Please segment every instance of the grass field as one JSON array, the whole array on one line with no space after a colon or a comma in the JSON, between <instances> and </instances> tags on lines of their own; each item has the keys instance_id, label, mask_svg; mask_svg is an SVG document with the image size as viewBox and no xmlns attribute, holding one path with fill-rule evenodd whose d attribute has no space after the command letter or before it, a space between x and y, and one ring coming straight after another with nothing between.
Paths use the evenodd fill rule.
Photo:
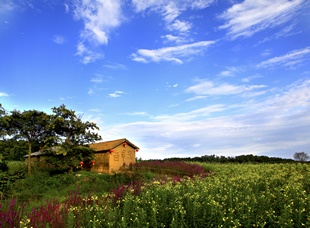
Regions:
<instances>
[{"instance_id":1,"label":"grass field","mask_svg":"<svg viewBox=\"0 0 310 228\"><path fill-rule=\"evenodd\" d=\"M89 195L81 194L79 188L62 198L49 199L39 206L25 210L27 206L13 200L5 205L1 205L0 227L7 227L144 227L264 227L310 227L310 164L223 164L195 163L195 168L184 167L183 171L190 172L197 170L198 174L188 176L183 174L182 176L172 175L170 171L182 166L176 164L168 165L157 175L158 167L146 170L134 169L130 171L131 180L120 184L112 189L105 185L106 191L93 191ZM92 173L86 180L83 172L78 178L83 178L82 184L93 179L108 178ZM98 185L91 188L100 188L104 186ZM205 174L201 171L203 166ZM182 174L182 169L177 171ZM103 185L110 182L102 182Z\"/></svg>"}]
</instances>

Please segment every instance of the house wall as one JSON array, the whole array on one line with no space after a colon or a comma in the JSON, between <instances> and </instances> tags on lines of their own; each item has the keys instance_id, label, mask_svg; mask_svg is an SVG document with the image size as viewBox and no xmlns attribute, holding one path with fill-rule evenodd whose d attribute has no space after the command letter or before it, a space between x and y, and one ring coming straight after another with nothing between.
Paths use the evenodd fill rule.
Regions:
<instances>
[{"instance_id":1,"label":"house wall","mask_svg":"<svg viewBox=\"0 0 310 228\"><path fill-rule=\"evenodd\" d=\"M109 162L110 164L109 169L109 173L119 171L124 165L127 166L131 163L135 163L136 162L135 149L128 145L127 146L119 145L118 147L114 148L112 153L109 153Z\"/></svg>"},{"instance_id":2,"label":"house wall","mask_svg":"<svg viewBox=\"0 0 310 228\"><path fill-rule=\"evenodd\" d=\"M35 164L43 159L40 158L40 156L35 156L30 158L30 162L31 164ZM28 164L28 157L25 158L25 163Z\"/></svg>"},{"instance_id":3,"label":"house wall","mask_svg":"<svg viewBox=\"0 0 310 228\"><path fill-rule=\"evenodd\" d=\"M100 153L100 152L98 153L94 153L95 166L94 164L91 169L91 170L95 172L102 173L109 173L109 154L108 152L104 153Z\"/></svg>"}]
</instances>

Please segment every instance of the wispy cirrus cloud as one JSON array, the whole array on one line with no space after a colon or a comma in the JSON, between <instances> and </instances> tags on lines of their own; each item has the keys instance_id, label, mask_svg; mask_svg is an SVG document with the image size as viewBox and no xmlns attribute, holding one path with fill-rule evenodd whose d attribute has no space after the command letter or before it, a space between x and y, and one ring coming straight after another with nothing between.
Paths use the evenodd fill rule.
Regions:
<instances>
[{"instance_id":1,"label":"wispy cirrus cloud","mask_svg":"<svg viewBox=\"0 0 310 228\"><path fill-rule=\"evenodd\" d=\"M125 65L118 63L111 63L103 65L106 69L107 68L114 70L125 70L127 69Z\"/></svg>"},{"instance_id":2,"label":"wispy cirrus cloud","mask_svg":"<svg viewBox=\"0 0 310 228\"><path fill-rule=\"evenodd\" d=\"M0 15L9 13L13 11L16 7L16 5L12 2L14 1L8 0L2 0L0 3Z\"/></svg>"},{"instance_id":3,"label":"wispy cirrus cloud","mask_svg":"<svg viewBox=\"0 0 310 228\"><path fill-rule=\"evenodd\" d=\"M0 92L0 97L8 97L9 96L8 93L2 92Z\"/></svg>"},{"instance_id":4,"label":"wispy cirrus cloud","mask_svg":"<svg viewBox=\"0 0 310 228\"><path fill-rule=\"evenodd\" d=\"M242 68L241 67L237 67L233 66L231 67L227 67L227 69L222 71L218 74L218 76L223 77L231 77L235 76L235 73L242 71Z\"/></svg>"},{"instance_id":5,"label":"wispy cirrus cloud","mask_svg":"<svg viewBox=\"0 0 310 228\"><path fill-rule=\"evenodd\" d=\"M298 11L306 1L304 0L279 0L269 1L265 0L261 1L253 0L246 0L242 2L235 4L230 8L220 15L219 18L225 20L225 24L219 27L220 29L224 29L228 30L228 35L233 38L242 37L248 37L262 30L284 24L289 21Z\"/></svg>"},{"instance_id":6,"label":"wispy cirrus cloud","mask_svg":"<svg viewBox=\"0 0 310 228\"><path fill-rule=\"evenodd\" d=\"M94 77L91 78L91 82L98 84L103 82L103 76L100 74L95 74Z\"/></svg>"},{"instance_id":7,"label":"wispy cirrus cloud","mask_svg":"<svg viewBox=\"0 0 310 228\"><path fill-rule=\"evenodd\" d=\"M110 93L109 96L110 97L115 98L119 97L123 94L125 93L122 91L115 91L114 93Z\"/></svg>"},{"instance_id":8,"label":"wispy cirrus cloud","mask_svg":"<svg viewBox=\"0 0 310 228\"><path fill-rule=\"evenodd\" d=\"M140 49L135 53L132 54L131 57L133 61L145 63L154 62L160 62L164 61L168 62L172 62L176 63L181 64L186 60L196 55L202 54L209 46L215 43L215 41L202 41L200 42L177 46L161 48L152 50L148 49Z\"/></svg>"},{"instance_id":9,"label":"wispy cirrus cloud","mask_svg":"<svg viewBox=\"0 0 310 228\"><path fill-rule=\"evenodd\" d=\"M215 0L194 0L190 1L186 0L131 0L136 12L142 12L147 10L152 11L161 15L165 23L166 29L177 34L177 36L183 36L183 40L185 40L185 37L190 30L191 30L192 26L189 19L183 17L181 21L180 16L187 10L192 10L203 9L209 7Z\"/></svg>"},{"instance_id":10,"label":"wispy cirrus cloud","mask_svg":"<svg viewBox=\"0 0 310 228\"><path fill-rule=\"evenodd\" d=\"M150 115L146 112L140 111L137 111L133 112L125 113L125 115L134 116L148 116Z\"/></svg>"},{"instance_id":11,"label":"wispy cirrus cloud","mask_svg":"<svg viewBox=\"0 0 310 228\"><path fill-rule=\"evenodd\" d=\"M188 102L198 100L207 98L208 97L203 95L199 95L194 97L184 100L186 101L184 102Z\"/></svg>"},{"instance_id":12,"label":"wispy cirrus cloud","mask_svg":"<svg viewBox=\"0 0 310 228\"><path fill-rule=\"evenodd\" d=\"M65 37L61 35L55 35L52 40L54 43L61 45L65 43L66 41Z\"/></svg>"},{"instance_id":13,"label":"wispy cirrus cloud","mask_svg":"<svg viewBox=\"0 0 310 228\"><path fill-rule=\"evenodd\" d=\"M192 40L187 38L187 37L175 35L169 34L167 34L162 36L161 37L165 43L167 42L171 42L177 44L187 43Z\"/></svg>"},{"instance_id":14,"label":"wispy cirrus cloud","mask_svg":"<svg viewBox=\"0 0 310 228\"><path fill-rule=\"evenodd\" d=\"M211 81L207 80L206 81L202 81L195 85L188 87L185 91L185 92L190 93L192 93L200 95L213 95L220 96L238 94L251 91L254 90L264 88L267 86L263 85L235 85L227 83L217 84Z\"/></svg>"},{"instance_id":15,"label":"wispy cirrus cloud","mask_svg":"<svg viewBox=\"0 0 310 228\"><path fill-rule=\"evenodd\" d=\"M75 7L73 11L74 15L77 20L82 20L84 24L84 28L80 34L80 40L77 46L77 52L76 54L82 58L82 62L85 64L92 62L102 57L103 55L98 53L97 48L102 45L106 45L108 42L109 33L111 29L118 27L121 23L121 0L108 0L102 1L96 0L92 1L86 0L75 0L74 2Z\"/></svg>"},{"instance_id":16,"label":"wispy cirrus cloud","mask_svg":"<svg viewBox=\"0 0 310 228\"><path fill-rule=\"evenodd\" d=\"M280 66L287 67L293 67L307 60L309 60L310 54L310 47L306 47L306 48L295 50L292 51L282 56L271 58L256 65L257 68L263 68L282 67Z\"/></svg>"}]
</instances>

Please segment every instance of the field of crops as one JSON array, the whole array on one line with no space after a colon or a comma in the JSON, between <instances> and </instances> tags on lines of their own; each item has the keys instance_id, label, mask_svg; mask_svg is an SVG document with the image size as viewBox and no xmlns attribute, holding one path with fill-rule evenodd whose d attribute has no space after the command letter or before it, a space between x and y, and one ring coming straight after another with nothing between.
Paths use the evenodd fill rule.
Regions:
<instances>
[{"instance_id":1,"label":"field of crops","mask_svg":"<svg viewBox=\"0 0 310 228\"><path fill-rule=\"evenodd\" d=\"M240 165L232 164L213 164L201 163L199 165L212 172L208 175L199 175L192 177L177 178L173 177L163 178L144 182L138 181L126 186L121 186L110 193L102 196L92 195L82 198L77 192L73 193L63 202L50 201L38 208L34 208L31 212L25 213L22 206L12 201L10 205L1 205L1 227L62 227L155 227L286 227L310 227L310 164L244 164Z\"/></svg>"}]
</instances>

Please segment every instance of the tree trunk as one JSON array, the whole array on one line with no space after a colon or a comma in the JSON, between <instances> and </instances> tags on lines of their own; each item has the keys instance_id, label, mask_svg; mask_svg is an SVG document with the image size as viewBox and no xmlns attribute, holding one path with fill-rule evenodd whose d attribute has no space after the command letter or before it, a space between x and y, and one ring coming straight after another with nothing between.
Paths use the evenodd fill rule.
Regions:
<instances>
[{"instance_id":1,"label":"tree trunk","mask_svg":"<svg viewBox=\"0 0 310 228\"><path fill-rule=\"evenodd\" d=\"M28 142L28 174L31 174L31 153L32 147L31 142Z\"/></svg>"}]
</instances>

